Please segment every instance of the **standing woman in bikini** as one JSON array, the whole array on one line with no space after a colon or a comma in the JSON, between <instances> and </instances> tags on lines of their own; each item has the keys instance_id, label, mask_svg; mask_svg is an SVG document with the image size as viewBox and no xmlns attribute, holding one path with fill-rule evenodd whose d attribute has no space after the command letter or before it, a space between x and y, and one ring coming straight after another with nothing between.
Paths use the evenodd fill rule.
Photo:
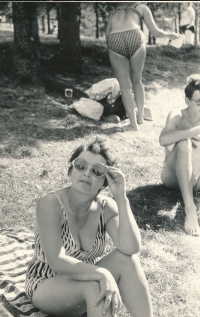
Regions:
<instances>
[{"instance_id":1,"label":"standing woman in bikini","mask_svg":"<svg viewBox=\"0 0 200 317\"><path fill-rule=\"evenodd\" d=\"M141 19L143 19L150 32L157 38L162 37L167 37L173 40L178 38L182 35L172 32L166 32L158 28L156 25L151 12L149 8L147 7L146 2L121 2L116 5L116 9L111 13L106 30L106 37L109 50L109 57L113 71L119 83L123 102L128 116L130 120L130 124L126 129L135 131L138 130L137 124L143 124L144 98L144 89L142 81L142 73L146 55L146 46L144 33L140 30ZM133 90L138 111L137 120L134 108L134 102L132 94Z\"/></svg>"}]
</instances>

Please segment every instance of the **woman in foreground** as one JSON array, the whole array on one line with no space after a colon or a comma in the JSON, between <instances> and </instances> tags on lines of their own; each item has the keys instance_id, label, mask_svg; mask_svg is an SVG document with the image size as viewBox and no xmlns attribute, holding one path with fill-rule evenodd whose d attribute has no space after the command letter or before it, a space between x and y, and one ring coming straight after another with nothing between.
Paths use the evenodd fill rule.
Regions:
<instances>
[{"instance_id":1,"label":"woman in foreground","mask_svg":"<svg viewBox=\"0 0 200 317\"><path fill-rule=\"evenodd\" d=\"M130 125L126 128L129 130L138 130L137 124L143 124L144 98L145 100L144 88L142 82L142 75L146 54L146 46L144 33L140 30L141 20L143 19L150 32L157 38L162 37L166 37L173 40L178 38L182 35L171 32L166 32L158 28L156 25L151 12L149 8L147 7L146 2L121 2L116 5L116 9L111 13L106 30L106 36L109 53L109 57L114 74L119 82L123 103L130 121ZM134 109L133 90L138 111L137 120Z\"/></svg>"},{"instance_id":2,"label":"woman in foreground","mask_svg":"<svg viewBox=\"0 0 200 317\"><path fill-rule=\"evenodd\" d=\"M43 312L57 316L79 316L87 311L87 317L117 316L122 301L128 309L132 316L143 317L153 317L149 291L146 279L137 254L140 250L141 244L141 236L126 195L125 177L119 168L114 167L115 160L104 139L97 137L87 144L80 145L72 154L69 160L68 174L72 185L47 194L39 200L36 211L37 223L35 230L35 256L27 269L26 288L26 295L32 299L33 304ZM105 236L106 232L110 235L116 248L103 257L99 259L103 254L106 243ZM110 198L99 193L99 191L109 185L114 199Z\"/></svg>"}]
</instances>

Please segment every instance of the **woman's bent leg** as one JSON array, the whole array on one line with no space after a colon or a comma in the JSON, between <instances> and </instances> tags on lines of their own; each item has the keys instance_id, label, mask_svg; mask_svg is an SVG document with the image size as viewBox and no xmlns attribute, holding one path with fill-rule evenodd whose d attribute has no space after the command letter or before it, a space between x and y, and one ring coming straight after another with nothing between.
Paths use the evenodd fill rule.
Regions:
<instances>
[{"instance_id":1,"label":"woman's bent leg","mask_svg":"<svg viewBox=\"0 0 200 317\"><path fill-rule=\"evenodd\" d=\"M147 282L142 268L139 259L138 255L134 255L130 256L124 254L117 250L114 250L103 258L97 264L98 266L103 267L107 269L111 272L115 279L118 284L119 289L122 300L125 305L133 317L152 317L153 315L151 302L149 290Z\"/></svg>"},{"instance_id":2,"label":"woman's bent leg","mask_svg":"<svg viewBox=\"0 0 200 317\"><path fill-rule=\"evenodd\" d=\"M119 83L122 97L122 100L131 124L131 126L130 126L132 130L137 130L137 123L136 116L134 108L134 103L132 91L133 89L131 80L130 75L130 67L129 60L125 57L114 52L110 50L109 51L109 56L111 64L114 74L117 79Z\"/></svg>"},{"instance_id":3,"label":"woman's bent leg","mask_svg":"<svg viewBox=\"0 0 200 317\"><path fill-rule=\"evenodd\" d=\"M146 46L144 43L136 52L131 58L130 61L131 77L135 98L136 103L138 110L138 122L139 124L143 123L144 111L144 105L145 93L142 81L142 73L144 65L146 54Z\"/></svg>"},{"instance_id":4,"label":"woman's bent leg","mask_svg":"<svg viewBox=\"0 0 200 317\"><path fill-rule=\"evenodd\" d=\"M100 289L99 282L93 281L89 281L87 282L74 280L66 276L62 275L56 275L40 284L34 293L32 301L34 305L42 311L48 314L51 314L58 317L77 317L81 315L87 310L87 317L102 317L103 305L102 301L96 308L94 305L96 300L100 293ZM106 316L111 317L111 310L109 309Z\"/></svg>"}]
</instances>

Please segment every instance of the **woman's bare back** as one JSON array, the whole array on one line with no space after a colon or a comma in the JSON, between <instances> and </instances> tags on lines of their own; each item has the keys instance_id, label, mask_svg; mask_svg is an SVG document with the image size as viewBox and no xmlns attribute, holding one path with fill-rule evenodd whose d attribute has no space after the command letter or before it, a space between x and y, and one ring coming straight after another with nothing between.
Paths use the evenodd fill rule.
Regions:
<instances>
[{"instance_id":1,"label":"woman's bare back","mask_svg":"<svg viewBox=\"0 0 200 317\"><path fill-rule=\"evenodd\" d=\"M112 33L125 31L127 30L136 29L140 28L140 18L136 12L134 12L134 8L136 7L136 9L141 15L141 10L140 8L140 13L138 9L141 5L141 3L137 3L132 2L134 3L126 3L118 4L116 9L113 12L110 17L111 21L110 34Z\"/></svg>"}]
</instances>

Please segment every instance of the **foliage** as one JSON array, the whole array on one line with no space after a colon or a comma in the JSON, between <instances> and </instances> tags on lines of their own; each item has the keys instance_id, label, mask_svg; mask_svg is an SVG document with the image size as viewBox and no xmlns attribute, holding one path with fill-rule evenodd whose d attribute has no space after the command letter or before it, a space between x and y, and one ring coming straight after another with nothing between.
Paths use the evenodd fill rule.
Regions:
<instances>
[{"instance_id":1,"label":"foliage","mask_svg":"<svg viewBox=\"0 0 200 317\"><path fill-rule=\"evenodd\" d=\"M178 50L175 48L169 45L167 46L157 46L157 48L156 49L158 54L161 53L159 54L163 57L173 58L171 59L178 61L183 61L188 62L190 61L198 63L198 61L200 58L200 47L196 46L198 47L187 45L189 46L183 46ZM150 50L148 50L147 53L148 56L154 58L154 52Z\"/></svg>"},{"instance_id":2,"label":"foliage","mask_svg":"<svg viewBox=\"0 0 200 317\"><path fill-rule=\"evenodd\" d=\"M23 81L24 82L28 81L37 84L35 85L41 84L41 80L42 76L40 65L40 55L39 40L37 23L36 12L36 4L33 2L21 2L17 3L13 2L13 10L14 32L13 59L12 65L14 69L17 79L18 77L19 82Z\"/></svg>"},{"instance_id":3,"label":"foliage","mask_svg":"<svg viewBox=\"0 0 200 317\"><path fill-rule=\"evenodd\" d=\"M10 2L6 2L0 1L0 14L11 15L12 13L12 3Z\"/></svg>"},{"instance_id":4,"label":"foliage","mask_svg":"<svg viewBox=\"0 0 200 317\"><path fill-rule=\"evenodd\" d=\"M100 37L104 37L105 33L106 26L108 21L108 18L115 4L103 2L92 2L88 3L86 2L82 2L81 5L81 19L80 34L84 36L86 36L95 37L96 31L96 19L98 18L99 26ZM95 4L97 7L97 11L98 17L95 14Z\"/></svg>"}]
</instances>

